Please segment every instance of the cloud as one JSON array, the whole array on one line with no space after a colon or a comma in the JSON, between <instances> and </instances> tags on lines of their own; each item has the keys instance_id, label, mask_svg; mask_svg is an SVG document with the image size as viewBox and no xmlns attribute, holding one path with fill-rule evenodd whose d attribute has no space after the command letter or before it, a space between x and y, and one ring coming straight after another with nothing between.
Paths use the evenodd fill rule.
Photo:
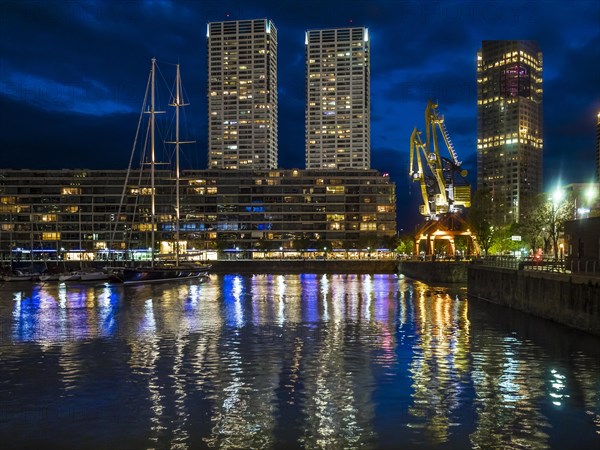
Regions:
<instances>
[{"instance_id":1,"label":"cloud","mask_svg":"<svg viewBox=\"0 0 600 450\"><path fill-rule=\"evenodd\" d=\"M131 106L120 101L126 92L111 91L99 81L90 79L80 80L78 85L74 84L67 84L23 73L13 72L8 76L8 80L0 80L0 94L21 102L27 103L48 111L68 112L82 114L99 115L132 112Z\"/></svg>"}]
</instances>

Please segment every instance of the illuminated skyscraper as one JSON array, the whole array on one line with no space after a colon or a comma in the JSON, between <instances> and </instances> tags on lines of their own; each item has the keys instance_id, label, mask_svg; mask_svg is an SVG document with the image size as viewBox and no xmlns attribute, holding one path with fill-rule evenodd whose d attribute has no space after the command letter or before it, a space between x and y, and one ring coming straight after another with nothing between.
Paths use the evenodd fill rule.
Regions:
<instances>
[{"instance_id":1,"label":"illuminated skyscraper","mask_svg":"<svg viewBox=\"0 0 600 450\"><path fill-rule=\"evenodd\" d=\"M277 167L278 151L278 140L277 127L278 119L277 96L277 30L271 21L267 19L218 22L209 23L207 27L208 77L208 169L269 169Z\"/></svg>"},{"instance_id":2,"label":"illuminated skyscraper","mask_svg":"<svg viewBox=\"0 0 600 450\"><path fill-rule=\"evenodd\" d=\"M370 165L370 48L368 28L358 27L307 31L305 36L306 52L306 169L368 169Z\"/></svg>"},{"instance_id":3,"label":"illuminated skyscraper","mask_svg":"<svg viewBox=\"0 0 600 450\"><path fill-rule=\"evenodd\" d=\"M491 213L491 218L495 224L506 224L518 221L527 212L529 200L542 191L543 120L542 115L542 55L537 44L531 41L484 41L477 57L478 109L478 132L477 147L478 189L489 189L493 199L494 209Z\"/></svg>"},{"instance_id":4,"label":"illuminated skyscraper","mask_svg":"<svg viewBox=\"0 0 600 450\"><path fill-rule=\"evenodd\" d=\"M599 184L600 182L600 111L598 114L598 120L596 123L596 180Z\"/></svg>"}]
</instances>

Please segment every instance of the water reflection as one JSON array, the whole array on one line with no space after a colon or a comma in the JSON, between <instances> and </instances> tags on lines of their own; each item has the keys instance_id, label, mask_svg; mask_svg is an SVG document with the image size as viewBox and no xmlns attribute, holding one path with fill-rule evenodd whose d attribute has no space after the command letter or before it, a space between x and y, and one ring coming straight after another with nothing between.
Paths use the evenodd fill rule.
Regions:
<instances>
[{"instance_id":1,"label":"water reflection","mask_svg":"<svg viewBox=\"0 0 600 450\"><path fill-rule=\"evenodd\" d=\"M408 426L415 428L424 428L424 439L429 439L433 445L448 441L451 425L454 420L453 416L458 408L461 391L466 388L469 381L469 362L468 357L470 348L468 310L467 302L453 299L449 293L442 290L430 291L428 286L415 282L416 297L413 301L415 318L414 322L417 338L414 347L414 356L409 370L412 376L413 403L408 412L414 419L409 421Z\"/></svg>"},{"instance_id":2,"label":"water reflection","mask_svg":"<svg viewBox=\"0 0 600 450\"><path fill-rule=\"evenodd\" d=\"M35 446L37 436L66 449L75 435L80 447L118 442L126 447L159 448L375 448L404 443L413 448L455 447L510 448L584 447L600 436L600 357L596 338L591 346L582 344L580 335L481 303L466 301L465 290L429 285L390 275L302 275L214 276L210 283L136 286L33 285L0 287L0 404L0 439L16 446ZM64 421L64 408L70 408L72 421Z\"/></svg>"},{"instance_id":3,"label":"water reflection","mask_svg":"<svg viewBox=\"0 0 600 450\"><path fill-rule=\"evenodd\" d=\"M473 351L473 381L476 393L475 408L478 416L477 429L471 436L473 446L490 446L495 448L518 447L549 448L548 421L540 408L544 395L544 356L532 353L538 350L512 337L495 336L491 334L484 338L489 342L488 351ZM477 347L481 346L482 342L477 342Z\"/></svg>"}]
</instances>

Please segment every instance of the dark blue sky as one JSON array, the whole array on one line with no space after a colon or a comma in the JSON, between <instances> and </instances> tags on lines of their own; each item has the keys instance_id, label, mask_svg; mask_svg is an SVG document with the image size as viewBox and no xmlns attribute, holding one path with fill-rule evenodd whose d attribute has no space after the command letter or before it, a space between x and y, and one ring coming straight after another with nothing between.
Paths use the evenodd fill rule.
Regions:
<instances>
[{"instance_id":1,"label":"dark blue sky","mask_svg":"<svg viewBox=\"0 0 600 450\"><path fill-rule=\"evenodd\" d=\"M279 32L279 160L282 167L304 167L304 109L305 105L304 30L352 25L369 27L371 50L372 167L390 173L396 182L400 209L405 204L414 212L420 191L408 181L409 136L415 125L423 129L423 112L429 97L438 101L457 151L474 181L476 145L476 53L483 39L529 39L538 41L543 53L545 130L544 175L546 186L554 185L559 177L564 183L590 181L594 175L595 122L600 106L600 1L470 1L462 2L301 0L177 1L3 1L0 5L0 168L126 168L152 55L164 63L181 62L184 85L192 104L186 113L189 131L199 143L186 154L193 168L206 167L206 22L267 17L273 20ZM164 75L170 80L172 68L163 64Z\"/></svg>"}]
</instances>

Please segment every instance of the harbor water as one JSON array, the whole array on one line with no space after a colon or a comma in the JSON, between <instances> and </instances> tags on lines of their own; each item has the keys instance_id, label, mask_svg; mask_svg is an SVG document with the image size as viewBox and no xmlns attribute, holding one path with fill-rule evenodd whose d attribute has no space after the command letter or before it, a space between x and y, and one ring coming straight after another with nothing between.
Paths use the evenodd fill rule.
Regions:
<instances>
[{"instance_id":1,"label":"harbor water","mask_svg":"<svg viewBox=\"0 0 600 450\"><path fill-rule=\"evenodd\" d=\"M600 448L600 339L545 320L469 298L464 286L434 286L396 275L212 275L209 283L181 282L146 285L3 283L0 287L0 441L2 448L119 449L296 449L335 449Z\"/></svg>"}]
</instances>

